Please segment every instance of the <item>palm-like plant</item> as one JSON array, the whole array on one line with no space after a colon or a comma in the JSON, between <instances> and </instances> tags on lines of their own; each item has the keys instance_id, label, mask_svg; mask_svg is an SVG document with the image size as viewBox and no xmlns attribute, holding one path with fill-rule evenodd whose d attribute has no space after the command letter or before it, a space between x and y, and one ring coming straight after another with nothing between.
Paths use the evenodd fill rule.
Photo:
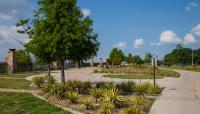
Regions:
<instances>
[{"instance_id":1,"label":"palm-like plant","mask_svg":"<svg viewBox=\"0 0 200 114\"><path fill-rule=\"evenodd\" d=\"M141 96L145 97L145 94L147 94L147 89L146 85L145 85L139 84L141 85L135 85L134 89L135 93L135 95Z\"/></svg>"},{"instance_id":2,"label":"palm-like plant","mask_svg":"<svg viewBox=\"0 0 200 114\"><path fill-rule=\"evenodd\" d=\"M88 110L92 107L95 102L95 99L92 97L88 97L90 96L82 98L79 100L80 103L86 106L86 110Z\"/></svg>"},{"instance_id":3,"label":"palm-like plant","mask_svg":"<svg viewBox=\"0 0 200 114\"><path fill-rule=\"evenodd\" d=\"M71 102L72 103L76 103L77 99L78 101L79 95L77 92L68 92L67 95L67 100L68 98Z\"/></svg>"},{"instance_id":4,"label":"palm-like plant","mask_svg":"<svg viewBox=\"0 0 200 114\"><path fill-rule=\"evenodd\" d=\"M106 89L103 93L102 101L103 103L108 102L109 102L115 105L115 106L119 106L123 104L125 100L126 99L122 96L118 94L120 94L120 90L116 88L111 88L113 89Z\"/></svg>"},{"instance_id":5,"label":"palm-like plant","mask_svg":"<svg viewBox=\"0 0 200 114\"><path fill-rule=\"evenodd\" d=\"M94 97L96 102L99 103L100 103L101 99L100 98L104 95L102 94L104 89L100 88L92 88L90 89L89 90L89 94L93 96Z\"/></svg>"},{"instance_id":6,"label":"palm-like plant","mask_svg":"<svg viewBox=\"0 0 200 114\"><path fill-rule=\"evenodd\" d=\"M100 106L99 112L103 114L113 114L114 108L115 110L115 105L113 103L109 102L103 102Z\"/></svg>"}]
</instances>

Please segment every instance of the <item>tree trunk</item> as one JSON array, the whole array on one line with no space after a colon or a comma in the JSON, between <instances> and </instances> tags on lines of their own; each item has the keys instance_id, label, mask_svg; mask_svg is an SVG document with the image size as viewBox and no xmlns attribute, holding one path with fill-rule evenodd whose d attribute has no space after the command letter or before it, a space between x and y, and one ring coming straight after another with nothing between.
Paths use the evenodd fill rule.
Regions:
<instances>
[{"instance_id":1,"label":"tree trunk","mask_svg":"<svg viewBox=\"0 0 200 114\"><path fill-rule=\"evenodd\" d=\"M48 78L50 78L50 72L51 68L50 67L50 62L48 65Z\"/></svg>"},{"instance_id":2,"label":"tree trunk","mask_svg":"<svg viewBox=\"0 0 200 114\"><path fill-rule=\"evenodd\" d=\"M64 66L64 62L62 60L61 65L61 84L65 84L65 79Z\"/></svg>"},{"instance_id":3,"label":"tree trunk","mask_svg":"<svg viewBox=\"0 0 200 114\"><path fill-rule=\"evenodd\" d=\"M80 68L80 61L76 61L76 68Z\"/></svg>"}]
</instances>

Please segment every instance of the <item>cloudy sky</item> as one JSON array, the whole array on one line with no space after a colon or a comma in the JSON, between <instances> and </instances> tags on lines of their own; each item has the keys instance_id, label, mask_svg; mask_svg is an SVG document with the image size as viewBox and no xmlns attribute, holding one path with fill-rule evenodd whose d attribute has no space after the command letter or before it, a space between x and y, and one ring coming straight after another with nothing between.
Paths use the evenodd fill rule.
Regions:
<instances>
[{"instance_id":1,"label":"cloudy sky","mask_svg":"<svg viewBox=\"0 0 200 114\"><path fill-rule=\"evenodd\" d=\"M130 53L134 54L138 54L143 56L145 52L152 52L156 56L161 58L172 49L179 43L183 43L185 47L196 48L200 48L200 0L122 0L78 0L78 4L82 10L82 11L85 16L90 16L94 21L93 27L95 32L99 35L98 39L101 44L100 49L98 53L98 58L104 58L108 57L110 50L115 47L122 49L126 54ZM15 25L18 20L24 18L31 17L34 10L38 7L34 0L0 0L0 61L4 61L5 57L9 48L15 48L19 49L24 48L15 40L19 40L23 42L28 42L27 36L22 36L16 33L16 29Z\"/></svg>"}]
</instances>

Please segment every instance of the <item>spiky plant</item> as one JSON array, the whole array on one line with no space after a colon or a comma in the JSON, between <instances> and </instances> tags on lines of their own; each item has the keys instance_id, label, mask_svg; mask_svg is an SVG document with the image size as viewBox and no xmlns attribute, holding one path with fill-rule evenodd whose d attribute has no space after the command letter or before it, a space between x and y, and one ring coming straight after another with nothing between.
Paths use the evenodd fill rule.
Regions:
<instances>
[{"instance_id":1,"label":"spiky plant","mask_svg":"<svg viewBox=\"0 0 200 114\"><path fill-rule=\"evenodd\" d=\"M88 96L88 97L81 98L79 101L80 103L86 106L86 110L88 110L92 107L95 102L95 99L92 97Z\"/></svg>"},{"instance_id":2,"label":"spiky plant","mask_svg":"<svg viewBox=\"0 0 200 114\"><path fill-rule=\"evenodd\" d=\"M76 92L68 92L67 95L67 99L69 99L71 103L76 103L79 97L79 94Z\"/></svg>"},{"instance_id":3,"label":"spiky plant","mask_svg":"<svg viewBox=\"0 0 200 114\"><path fill-rule=\"evenodd\" d=\"M35 76L37 77L34 77L32 81L33 81L33 82L37 87L41 88L45 81L45 77L39 76Z\"/></svg>"},{"instance_id":4,"label":"spiky plant","mask_svg":"<svg viewBox=\"0 0 200 114\"><path fill-rule=\"evenodd\" d=\"M129 81L128 82L124 82L117 85L116 87L122 91L124 95L125 94L131 94L133 91L135 86L135 82Z\"/></svg>"},{"instance_id":5,"label":"spiky plant","mask_svg":"<svg viewBox=\"0 0 200 114\"><path fill-rule=\"evenodd\" d=\"M135 107L131 107L129 108L123 109L121 113L122 114L146 114L146 113Z\"/></svg>"},{"instance_id":6,"label":"spiky plant","mask_svg":"<svg viewBox=\"0 0 200 114\"><path fill-rule=\"evenodd\" d=\"M161 92L160 89L159 85L156 84L154 87L153 83L148 89L148 93L152 95L159 94Z\"/></svg>"},{"instance_id":7,"label":"spiky plant","mask_svg":"<svg viewBox=\"0 0 200 114\"><path fill-rule=\"evenodd\" d=\"M93 96L95 99L96 103L100 103L101 99L100 98L104 95L102 94L104 89L100 88L92 88L90 89L89 90L89 94Z\"/></svg>"},{"instance_id":8,"label":"spiky plant","mask_svg":"<svg viewBox=\"0 0 200 114\"><path fill-rule=\"evenodd\" d=\"M148 90L146 87L146 85L140 84L137 85L136 84L134 88L135 94L136 95L145 97L145 93L146 95Z\"/></svg>"},{"instance_id":9,"label":"spiky plant","mask_svg":"<svg viewBox=\"0 0 200 114\"><path fill-rule=\"evenodd\" d=\"M111 102L104 102L100 105L99 112L102 114L113 114L115 107L115 105Z\"/></svg>"},{"instance_id":10,"label":"spiky plant","mask_svg":"<svg viewBox=\"0 0 200 114\"><path fill-rule=\"evenodd\" d=\"M64 98L66 93L66 89L64 85L56 83L54 84L50 84L50 89L49 94L54 96L60 99L63 99Z\"/></svg>"},{"instance_id":11,"label":"spiky plant","mask_svg":"<svg viewBox=\"0 0 200 114\"><path fill-rule=\"evenodd\" d=\"M116 88L111 88L113 89L106 89L103 93L103 97L101 98L103 103L108 102L109 102L115 105L116 106L120 106L124 104L125 98L122 96L118 94L120 94L120 90Z\"/></svg>"}]
</instances>

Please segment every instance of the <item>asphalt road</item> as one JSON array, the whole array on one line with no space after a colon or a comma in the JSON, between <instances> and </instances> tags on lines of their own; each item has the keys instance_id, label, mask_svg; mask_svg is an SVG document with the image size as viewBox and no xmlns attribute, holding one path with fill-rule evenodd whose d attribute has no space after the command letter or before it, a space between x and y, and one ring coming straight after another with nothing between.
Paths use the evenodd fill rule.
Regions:
<instances>
[{"instance_id":1,"label":"asphalt road","mask_svg":"<svg viewBox=\"0 0 200 114\"><path fill-rule=\"evenodd\" d=\"M177 72L181 73L181 77L176 79L159 80L158 83L166 87L161 95L155 102L153 105L149 114L200 114L200 72L196 72L186 71L177 70Z\"/></svg>"}]
</instances>

